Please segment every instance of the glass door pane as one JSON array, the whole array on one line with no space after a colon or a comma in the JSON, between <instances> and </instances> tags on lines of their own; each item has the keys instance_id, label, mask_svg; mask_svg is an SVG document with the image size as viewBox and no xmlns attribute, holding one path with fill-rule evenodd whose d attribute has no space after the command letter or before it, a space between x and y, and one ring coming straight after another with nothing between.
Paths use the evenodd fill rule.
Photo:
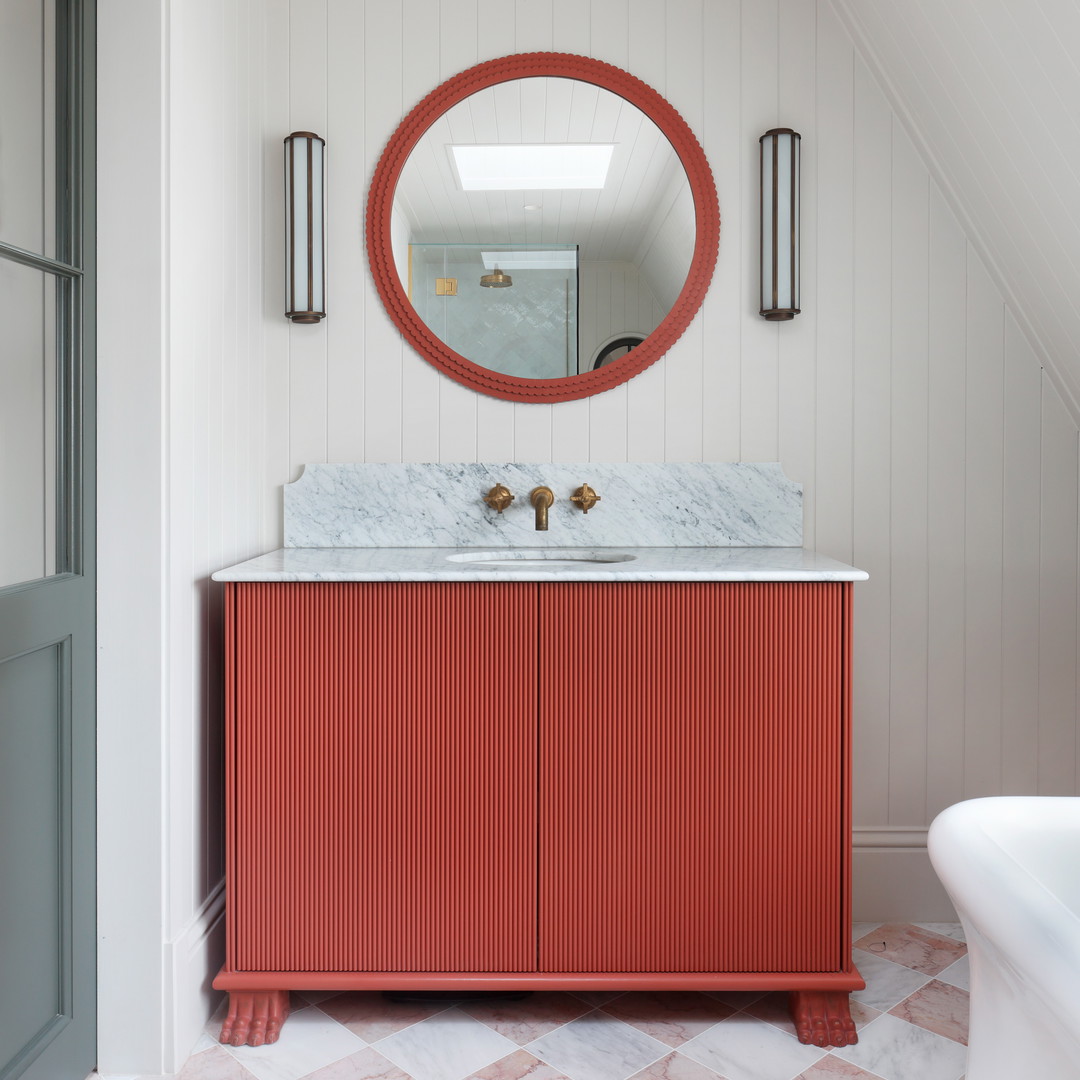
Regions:
<instances>
[{"instance_id":1,"label":"glass door pane","mask_svg":"<svg viewBox=\"0 0 1080 1080\"><path fill-rule=\"evenodd\" d=\"M0 0L0 241L50 258L56 256L56 140L57 134L55 0Z\"/></svg>"},{"instance_id":2,"label":"glass door pane","mask_svg":"<svg viewBox=\"0 0 1080 1080\"><path fill-rule=\"evenodd\" d=\"M61 464L57 451L57 278L46 272L0 259L0 325L3 329L3 362L0 366L0 515L0 587L57 573L57 472Z\"/></svg>"}]
</instances>

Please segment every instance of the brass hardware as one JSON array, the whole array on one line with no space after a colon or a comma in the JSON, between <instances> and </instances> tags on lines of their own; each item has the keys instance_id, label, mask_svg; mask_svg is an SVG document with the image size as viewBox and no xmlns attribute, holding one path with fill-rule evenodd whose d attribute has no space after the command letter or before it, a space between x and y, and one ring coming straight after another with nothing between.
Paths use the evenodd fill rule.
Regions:
<instances>
[{"instance_id":1,"label":"brass hardware","mask_svg":"<svg viewBox=\"0 0 1080 1080\"><path fill-rule=\"evenodd\" d=\"M534 489L530 495L530 500L535 510L535 530L540 531L548 531L548 510L555 500L554 492L548 487L541 486Z\"/></svg>"},{"instance_id":2,"label":"brass hardware","mask_svg":"<svg viewBox=\"0 0 1080 1080\"><path fill-rule=\"evenodd\" d=\"M296 131L285 138L285 181L286 317L294 323L315 324L325 318L325 287L326 269L324 252L325 140L312 132Z\"/></svg>"},{"instance_id":3,"label":"brass hardware","mask_svg":"<svg viewBox=\"0 0 1080 1080\"><path fill-rule=\"evenodd\" d=\"M493 273L481 276L480 283L481 287L496 288L504 288L513 286L512 277L502 271L495 265Z\"/></svg>"},{"instance_id":4,"label":"brass hardware","mask_svg":"<svg viewBox=\"0 0 1080 1080\"><path fill-rule=\"evenodd\" d=\"M760 314L769 321L788 321L800 312L800 289L798 216L800 180L800 151L801 135L789 128L773 128L759 138L761 187L760 198L761 297ZM788 144L784 176L780 177L780 151L781 139ZM790 223L787 235L780 227L780 222L786 217ZM767 220L771 222L769 240L765 232Z\"/></svg>"},{"instance_id":5,"label":"brass hardware","mask_svg":"<svg viewBox=\"0 0 1080 1080\"><path fill-rule=\"evenodd\" d=\"M496 484L483 499L490 507L494 509L501 515L514 499L514 495L503 484Z\"/></svg>"},{"instance_id":6,"label":"brass hardware","mask_svg":"<svg viewBox=\"0 0 1080 1080\"><path fill-rule=\"evenodd\" d=\"M435 291L437 296L457 296L457 278L436 278L435 283L436 287Z\"/></svg>"},{"instance_id":7,"label":"brass hardware","mask_svg":"<svg viewBox=\"0 0 1080 1080\"><path fill-rule=\"evenodd\" d=\"M583 513L588 513L589 509L593 508L597 502L601 501L601 497L588 484L584 484L577 489L569 500L581 509Z\"/></svg>"}]
</instances>

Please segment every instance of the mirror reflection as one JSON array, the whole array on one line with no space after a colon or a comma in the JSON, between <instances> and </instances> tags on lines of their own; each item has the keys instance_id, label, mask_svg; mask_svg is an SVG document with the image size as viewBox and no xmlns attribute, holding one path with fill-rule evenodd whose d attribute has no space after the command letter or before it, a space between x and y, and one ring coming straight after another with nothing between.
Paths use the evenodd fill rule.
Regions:
<instances>
[{"instance_id":1,"label":"mirror reflection","mask_svg":"<svg viewBox=\"0 0 1080 1080\"><path fill-rule=\"evenodd\" d=\"M442 341L469 360L493 371L534 379L562 378L616 362L655 329L674 303L686 279L695 245L695 208L685 171L669 141L645 114L619 96L590 83L564 78L529 78L505 82L473 94L443 114L427 130L406 160L395 193L391 223L392 252L400 280L417 314Z\"/></svg>"}]
</instances>

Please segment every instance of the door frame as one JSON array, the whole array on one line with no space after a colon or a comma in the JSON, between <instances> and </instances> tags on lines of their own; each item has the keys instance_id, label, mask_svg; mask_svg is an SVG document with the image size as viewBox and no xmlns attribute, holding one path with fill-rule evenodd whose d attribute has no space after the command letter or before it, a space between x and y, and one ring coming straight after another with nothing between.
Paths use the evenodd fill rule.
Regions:
<instances>
[{"instance_id":1,"label":"door frame","mask_svg":"<svg viewBox=\"0 0 1080 1080\"><path fill-rule=\"evenodd\" d=\"M167 393L168 198L168 12L165 0L97 0L97 144L98 536L98 1071L104 1075L162 1074L174 1071L173 1035L167 994L168 968L163 926L167 920L164 761L167 756L167 611L164 597L166 516L164 431Z\"/></svg>"},{"instance_id":2,"label":"door frame","mask_svg":"<svg viewBox=\"0 0 1080 1080\"><path fill-rule=\"evenodd\" d=\"M57 1015L4 1066L6 1077L84 1076L96 1063L97 1000L96 965L96 407L96 0L58 0L55 27L56 194L53 206L44 209L54 216L57 242L53 257L1 243L3 259L52 276L56 283L56 496L53 573L1 589L4 607L3 653L9 660L51 647L56 651L58 812L59 954Z\"/></svg>"}]
</instances>

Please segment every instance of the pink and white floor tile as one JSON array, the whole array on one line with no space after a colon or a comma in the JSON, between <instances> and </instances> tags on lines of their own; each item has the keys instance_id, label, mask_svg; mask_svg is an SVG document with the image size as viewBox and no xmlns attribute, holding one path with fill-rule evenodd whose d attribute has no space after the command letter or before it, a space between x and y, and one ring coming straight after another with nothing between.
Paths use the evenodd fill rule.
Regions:
<instances>
[{"instance_id":1,"label":"pink and white floor tile","mask_svg":"<svg viewBox=\"0 0 1080 1080\"><path fill-rule=\"evenodd\" d=\"M869 985L851 998L860 1041L854 1046L826 1050L798 1043L782 994L734 993L538 993L519 1001L486 1001L460 1004L397 1004L373 993L294 995L294 1009L277 1044L260 1048L220 1046L215 1038L220 1019L211 1025L176 1080L961 1080L965 1071L968 991L967 956L958 924L860 924L853 929L857 963Z\"/></svg>"}]
</instances>

